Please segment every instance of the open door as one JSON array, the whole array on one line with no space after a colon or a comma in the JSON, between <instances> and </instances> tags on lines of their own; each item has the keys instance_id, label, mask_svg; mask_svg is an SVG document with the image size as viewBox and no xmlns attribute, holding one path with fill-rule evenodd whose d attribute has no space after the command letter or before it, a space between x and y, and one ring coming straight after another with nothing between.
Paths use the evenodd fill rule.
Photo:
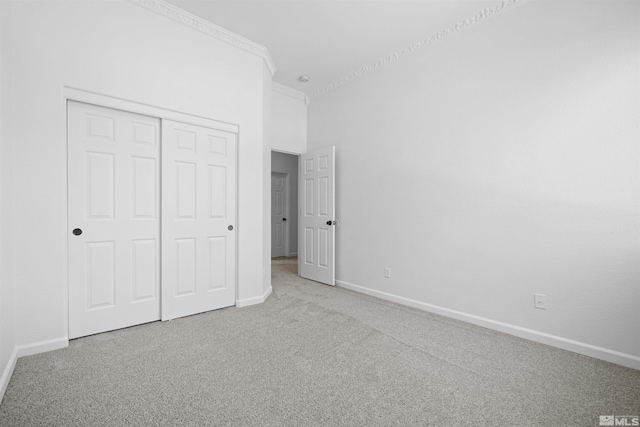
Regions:
<instances>
[{"instance_id":1,"label":"open door","mask_svg":"<svg viewBox=\"0 0 640 427\"><path fill-rule=\"evenodd\" d=\"M331 147L301 155L299 186L301 206L301 230L299 254L299 272L302 277L330 285L335 286L335 147Z\"/></svg>"}]
</instances>

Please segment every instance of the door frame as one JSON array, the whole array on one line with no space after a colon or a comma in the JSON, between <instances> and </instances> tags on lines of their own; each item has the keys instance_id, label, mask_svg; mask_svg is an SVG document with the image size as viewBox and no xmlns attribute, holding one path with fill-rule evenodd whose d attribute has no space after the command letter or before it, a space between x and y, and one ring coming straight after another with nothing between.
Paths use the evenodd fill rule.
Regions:
<instances>
[{"instance_id":1,"label":"door frame","mask_svg":"<svg viewBox=\"0 0 640 427\"><path fill-rule=\"evenodd\" d=\"M270 161L269 180L269 193L271 196L271 177L273 173L280 173L286 175L285 187L287 192L285 209L288 214L287 218L289 218L291 213L290 196L290 174L276 171L273 170L273 166ZM297 162L298 178L299 180L300 168L300 158L305 153L301 152L271 147L270 154L274 152L284 154L292 155L297 157ZM301 220L299 205L300 201L299 194L298 196L298 203L295 214L297 219L297 240L298 250L297 254L299 254L300 242L300 218ZM290 224L288 223L286 227L287 237L286 235L285 250L285 256L291 256L290 241ZM270 227L272 222L271 213L271 205L269 204L269 221ZM270 255L269 259L271 259L271 241L269 245L270 251ZM269 203L271 203L271 198L269 198ZM300 189L298 187L298 194Z\"/></svg>"},{"instance_id":2,"label":"door frame","mask_svg":"<svg viewBox=\"0 0 640 427\"><path fill-rule=\"evenodd\" d=\"M65 232L63 256L63 282L65 299L63 303L64 311L64 322L66 326L66 341L69 342L69 264L70 260L69 253L69 246L70 234L68 230L68 165L68 134L67 123L68 119L67 106L68 101L75 101L149 116L163 119L181 122L189 124L217 129L236 134L236 151L240 152L239 143L240 145L239 125L218 121L204 117L167 109L134 101L72 87L64 86L62 92L61 106L62 142L63 149L61 162L62 170L62 186L65 190L62 196L63 209L62 228ZM236 283L234 284L236 304L238 300L238 282L239 234L235 235L237 240L235 255L236 259L235 271ZM236 197L236 215L234 219L238 233L241 229L238 221L239 215L238 197ZM236 156L236 194L238 189L239 177L239 156ZM160 147L160 156L162 156L162 151Z\"/></svg>"}]
</instances>

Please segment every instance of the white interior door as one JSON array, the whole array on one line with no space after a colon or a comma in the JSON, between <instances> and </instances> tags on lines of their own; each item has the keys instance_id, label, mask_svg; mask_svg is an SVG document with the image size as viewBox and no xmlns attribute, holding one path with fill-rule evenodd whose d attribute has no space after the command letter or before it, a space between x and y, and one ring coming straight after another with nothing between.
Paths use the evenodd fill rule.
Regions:
<instances>
[{"instance_id":1,"label":"white interior door","mask_svg":"<svg viewBox=\"0 0 640 427\"><path fill-rule=\"evenodd\" d=\"M281 257L287 255L286 246L286 237L287 239L286 227L287 223L286 202L287 191L286 186L286 174L278 173L272 173L271 180L271 231L272 235L271 244L272 244L271 253L271 257Z\"/></svg>"},{"instance_id":2,"label":"white interior door","mask_svg":"<svg viewBox=\"0 0 640 427\"><path fill-rule=\"evenodd\" d=\"M162 120L162 295L162 321L202 312L235 305L236 287L236 134L167 120Z\"/></svg>"},{"instance_id":3,"label":"white interior door","mask_svg":"<svg viewBox=\"0 0 640 427\"><path fill-rule=\"evenodd\" d=\"M69 245L69 337L74 338L152 321L160 319L159 284L159 155L160 123L159 119L82 103L69 101L68 106L68 219Z\"/></svg>"},{"instance_id":4,"label":"white interior door","mask_svg":"<svg viewBox=\"0 0 640 427\"><path fill-rule=\"evenodd\" d=\"M300 199L302 203L299 267L300 275L305 278L335 286L335 146L301 155L300 165L301 169L299 182Z\"/></svg>"}]
</instances>

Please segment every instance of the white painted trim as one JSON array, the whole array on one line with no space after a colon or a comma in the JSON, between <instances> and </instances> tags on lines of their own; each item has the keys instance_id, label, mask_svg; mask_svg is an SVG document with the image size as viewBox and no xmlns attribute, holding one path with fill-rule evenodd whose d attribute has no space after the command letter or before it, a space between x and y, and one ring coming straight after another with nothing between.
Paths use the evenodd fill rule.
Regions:
<instances>
[{"instance_id":1,"label":"white painted trim","mask_svg":"<svg viewBox=\"0 0 640 427\"><path fill-rule=\"evenodd\" d=\"M239 125L228 123L200 116L190 114L166 108L154 106L108 95L71 87L64 87L63 92L65 103L68 100L78 101L139 114L200 126L216 129L237 134L239 133ZM65 107L65 128L66 126L66 105Z\"/></svg>"},{"instance_id":2,"label":"white painted trim","mask_svg":"<svg viewBox=\"0 0 640 427\"><path fill-rule=\"evenodd\" d=\"M17 353L17 349L15 346L7 364L0 378L0 403L2 402L3 398L16 365L18 357Z\"/></svg>"},{"instance_id":3,"label":"white painted trim","mask_svg":"<svg viewBox=\"0 0 640 427\"><path fill-rule=\"evenodd\" d=\"M271 151L273 151L286 154L290 154L296 156L300 156L301 154L305 154L301 151L293 151L290 149L284 148L280 148L273 146L271 147Z\"/></svg>"},{"instance_id":4,"label":"white painted trim","mask_svg":"<svg viewBox=\"0 0 640 427\"><path fill-rule=\"evenodd\" d=\"M312 100L323 94L341 86L374 70L382 66L390 63L427 45L440 40L454 33L471 25L481 21L485 18L495 14L504 9L517 3L527 1L525 0L504 0L495 7L488 7L479 11L473 16L459 21L454 25L446 29L432 35L423 40L385 57L379 59L374 63L366 66L343 77L325 86L310 93L308 97Z\"/></svg>"},{"instance_id":5,"label":"white painted trim","mask_svg":"<svg viewBox=\"0 0 640 427\"><path fill-rule=\"evenodd\" d=\"M340 287L364 294L443 316L452 318L483 327L497 331L580 354L635 369L640 371L640 357L556 336L530 329L454 310L383 292L364 287L340 280L336 280L336 284Z\"/></svg>"},{"instance_id":6,"label":"white painted trim","mask_svg":"<svg viewBox=\"0 0 640 427\"><path fill-rule=\"evenodd\" d=\"M131 2L168 18L214 38L218 40L263 58L273 78L277 69L273 60L267 48L257 43L252 41L190 13L174 5L161 0L128 0Z\"/></svg>"},{"instance_id":7,"label":"white painted trim","mask_svg":"<svg viewBox=\"0 0 640 427\"><path fill-rule=\"evenodd\" d=\"M63 309L62 313L63 317L63 323L66 327L67 335L69 330L69 237L68 232L69 228L68 191L69 187L68 182L68 98L65 93L66 88L62 87L61 105L60 112L61 112L60 121L63 130L62 135L60 155L59 159L62 169L61 179L60 184L64 191L61 198L63 214L61 218L62 221L61 226L62 234L60 250L64 257L64 261L62 265L62 276L64 287Z\"/></svg>"},{"instance_id":8,"label":"white painted trim","mask_svg":"<svg viewBox=\"0 0 640 427\"><path fill-rule=\"evenodd\" d=\"M16 365L18 358L46 352L63 348L68 347L69 341L67 337L44 341L27 345L15 346L0 379L0 401L1 403Z\"/></svg>"},{"instance_id":9,"label":"white painted trim","mask_svg":"<svg viewBox=\"0 0 640 427\"><path fill-rule=\"evenodd\" d=\"M46 352L64 348L68 347L69 343L68 337L61 338L48 340L26 345L16 346L17 354L18 357L23 357Z\"/></svg>"},{"instance_id":10,"label":"white painted trim","mask_svg":"<svg viewBox=\"0 0 640 427\"><path fill-rule=\"evenodd\" d=\"M309 105L309 98L306 93L276 82L272 82L272 90L275 92L297 99L302 101L305 103L305 107Z\"/></svg>"},{"instance_id":11,"label":"white painted trim","mask_svg":"<svg viewBox=\"0 0 640 427\"><path fill-rule=\"evenodd\" d=\"M288 220L286 221L284 233L285 252L285 256L289 256L290 244L290 236L291 232L290 230L291 226L290 207L290 176L289 172L284 174L285 180L285 186L284 205L283 212L285 216Z\"/></svg>"},{"instance_id":12,"label":"white painted trim","mask_svg":"<svg viewBox=\"0 0 640 427\"><path fill-rule=\"evenodd\" d=\"M246 307L248 306L260 304L266 301L269 296L272 292L273 290L272 286L269 286L269 287L265 293L261 296L240 300L236 300L236 306L240 308L241 307Z\"/></svg>"}]
</instances>

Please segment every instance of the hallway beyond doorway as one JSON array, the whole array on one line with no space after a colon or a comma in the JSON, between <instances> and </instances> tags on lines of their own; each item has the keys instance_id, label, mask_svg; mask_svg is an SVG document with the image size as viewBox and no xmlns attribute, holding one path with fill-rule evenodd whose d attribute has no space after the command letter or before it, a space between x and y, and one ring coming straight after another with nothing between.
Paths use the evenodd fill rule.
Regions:
<instances>
[{"instance_id":1,"label":"hallway beyond doorway","mask_svg":"<svg viewBox=\"0 0 640 427\"><path fill-rule=\"evenodd\" d=\"M278 266L278 268L286 271L293 274L298 275L298 260L297 256L292 256L290 257L280 257L272 258L272 272L274 270L273 266ZM273 272L272 275L273 278Z\"/></svg>"}]
</instances>

